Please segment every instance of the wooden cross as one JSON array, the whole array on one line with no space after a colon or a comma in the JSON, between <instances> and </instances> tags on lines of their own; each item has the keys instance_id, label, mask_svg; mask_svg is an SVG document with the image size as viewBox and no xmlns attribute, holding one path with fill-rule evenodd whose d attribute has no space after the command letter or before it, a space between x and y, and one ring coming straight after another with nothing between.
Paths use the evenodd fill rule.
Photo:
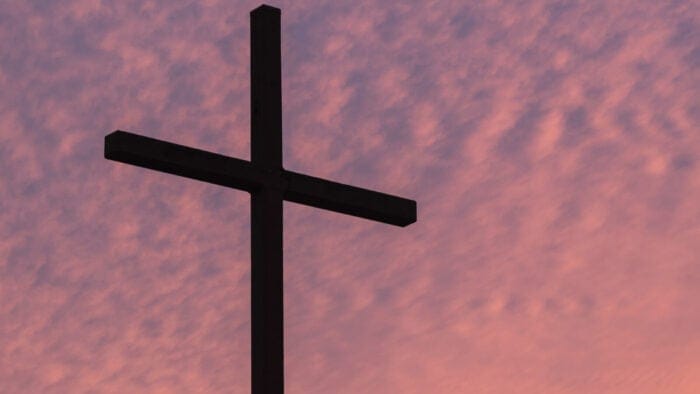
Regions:
<instances>
[{"instance_id":1,"label":"wooden cross","mask_svg":"<svg viewBox=\"0 0 700 394\"><path fill-rule=\"evenodd\" d=\"M416 201L288 171L282 167L282 122L280 9L263 5L250 12L251 33L251 162L122 131L115 131L105 137L105 158L185 177L246 191L251 194L251 260L251 332L252 392L256 394L280 394L284 391L283 356L283 200L289 201L399 226L406 226L416 221Z\"/></svg>"}]
</instances>

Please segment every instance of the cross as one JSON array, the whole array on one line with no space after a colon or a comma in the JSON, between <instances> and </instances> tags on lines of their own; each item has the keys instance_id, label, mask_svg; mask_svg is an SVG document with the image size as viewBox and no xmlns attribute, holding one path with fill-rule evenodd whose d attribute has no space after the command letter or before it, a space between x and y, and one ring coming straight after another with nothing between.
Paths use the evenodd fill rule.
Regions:
<instances>
[{"instance_id":1,"label":"cross","mask_svg":"<svg viewBox=\"0 0 700 394\"><path fill-rule=\"evenodd\" d=\"M283 267L282 262L283 200L404 227L416 221L416 201L289 171L282 168L282 127L280 10L264 4L250 12L251 34L251 161L246 161L118 130L105 137L104 156L108 159L245 191L251 193L251 371L251 387L254 394L281 394L284 390L283 346Z\"/></svg>"}]
</instances>

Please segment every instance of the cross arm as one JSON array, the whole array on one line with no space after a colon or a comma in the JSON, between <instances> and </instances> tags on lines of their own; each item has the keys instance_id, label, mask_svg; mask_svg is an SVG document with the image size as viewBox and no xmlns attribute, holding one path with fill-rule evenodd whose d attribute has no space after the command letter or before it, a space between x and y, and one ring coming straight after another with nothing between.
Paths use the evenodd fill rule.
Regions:
<instances>
[{"instance_id":1,"label":"cross arm","mask_svg":"<svg viewBox=\"0 0 700 394\"><path fill-rule=\"evenodd\" d=\"M400 226L406 226L416 221L416 202L408 199L322 179L285 170L280 173L264 171L256 167L250 162L177 144L118 130L105 136L104 156L108 159L224 186L252 192L263 186L278 187L284 189L284 200Z\"/></svg>"},{"instance_id":2,"label":"cross arm","mask_svg":"<svg viewBox=\"0 0 700 394\"><path fill-rule=\"evenodd\" d=\"M250 162L172 143L119 130L105 136L104 156L108 159L198 180L252 192L263 183L266 175L255 169Z\"/></svg>"},{"instance_id":3,"label":"cross arm","mask_svg":"<svg viewBox=\"0 0 700 394\"><path fill-rule=\"evenodd\" d=\"M283 174L287 184L284 196L285 200L337 212L404 227L416 221L417 211L416 201L361 188L326 180L285 170Z\"/></svg>"}]
</instances>

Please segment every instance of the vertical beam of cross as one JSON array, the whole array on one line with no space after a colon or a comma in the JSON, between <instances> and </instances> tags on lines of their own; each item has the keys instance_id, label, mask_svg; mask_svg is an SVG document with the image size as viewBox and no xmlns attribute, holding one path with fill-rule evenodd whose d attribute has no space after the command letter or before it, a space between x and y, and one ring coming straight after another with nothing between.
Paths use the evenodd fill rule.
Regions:
<instances>
[{"instance_id":1,"label":"vertical beam of cross","mask_svg":"<svg viewBox=\"0 0 700 394\"><path fill-rule=\"evenodd\" d=\"M282 394L284 386L283 337L283 190L281 185L273 183L264 185L251 193L251 322L252 394ZM280 10L263 4L251 12L251 163L267 172L282 174L282 131Z\"/></svg>"}]
</instances>

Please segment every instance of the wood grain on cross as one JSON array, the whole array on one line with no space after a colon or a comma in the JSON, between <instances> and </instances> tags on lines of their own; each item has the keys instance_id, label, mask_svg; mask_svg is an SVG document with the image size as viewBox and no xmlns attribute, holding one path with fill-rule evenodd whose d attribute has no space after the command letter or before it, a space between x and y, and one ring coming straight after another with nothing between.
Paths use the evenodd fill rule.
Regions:
<instances>
[{"instance_id":1,"label":"wood grain on cross","mask_svg":"<svg viewBox=\"0 0 700 394\"><path fill-rule=\"evenodd\" d=\"M252 393L278 394L284 392L283 343L283 236L283 204L284 200L400 226L406 226L416 221L416 201L288 171L282 167L282 118L280 10L263 4L251 12L251 162L122 131L115 131L105 137L105 157L108 159L246 191L251 194L251 330Z\"/></svg>"}]
</instances>

